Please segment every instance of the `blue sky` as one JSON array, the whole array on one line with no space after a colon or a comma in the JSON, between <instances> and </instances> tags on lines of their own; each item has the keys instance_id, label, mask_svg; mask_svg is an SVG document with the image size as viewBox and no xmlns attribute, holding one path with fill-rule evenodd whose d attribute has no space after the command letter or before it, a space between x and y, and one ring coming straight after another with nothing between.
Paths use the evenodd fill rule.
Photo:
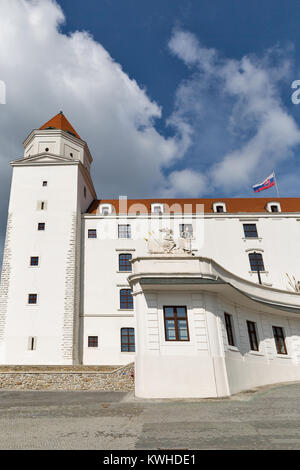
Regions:
<instances>
[{"instance_id":1,"label":"blue sky","mask_svg":"<svg viewBox=\"0 0 300 470\"><path fill-rule=\"evenodd\" d=\"M83 8L81 2L72 0L59 0L67 19L61 30L66 33L76 30L87 30L103 46L130 77L136 80L141 87L145 88L150 99L158 103L162 110L161 119L156 120L155 127L165 136L172 135L173 129L166 125L166 121L174 110L176 92L184 80L189 80L193 72L180 60L169 52L168 44L174 31L178 29L194 34L203 46L216 49L222 57L239 60L245 56L255 54L261 58L267 50L277 47L282 48L291 63L291 72L279 84L280 98L288 113L299 123L300 107L291 103L291 81L298 78L300 52L298 46L300 37L299 28L300 13L298 1L292 0L285 2L278 0L253 0L249 1L233 0L222 1L194 0L155 0L150 2L138 0L86 0ZM291 157L265 165L262 172L256 171L244 186L237 187L233 184L231 189L220 187L217 195L230 196L252 196L251 185L264 178L275 167L282 196L299 195L298 187L295 183L295 172L298 173L299 161L297 157L300 148L294 145ZM201 154L210 136L209 147L214 158L218 158L220 151L219 143L214 140L220 138L226 146L234 145L227 134L226 129L217 127L206 131L201 143L201 133L187 150L184 158L176 162L172 169L182 169L186 166L203 171L207 169L209 155L205 155L201 163ZM276 193L272 189L260 195L269 196ZM211 112L214 119L218 119L217 111L214 107ZM211 195L208 189L207 196Z\"/></svg>"}]
</instances>

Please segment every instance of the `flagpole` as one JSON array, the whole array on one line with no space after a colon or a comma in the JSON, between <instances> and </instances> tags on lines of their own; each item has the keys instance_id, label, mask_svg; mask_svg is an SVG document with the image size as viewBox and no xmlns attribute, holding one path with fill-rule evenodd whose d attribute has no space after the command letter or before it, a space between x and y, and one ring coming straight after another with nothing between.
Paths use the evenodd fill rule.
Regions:
<instances>
[{"instance_id":1,"label":"flagpole","mask_svg":"<svg viewBox=\"0 0 300 470\"><path fill-rule=\"evenodd\" d=\"M277 197L280 198L278 186L276 177L275 172L274 170L273 170L275 182L275 185L277 193Z\"/></svg>"}]
</instances>

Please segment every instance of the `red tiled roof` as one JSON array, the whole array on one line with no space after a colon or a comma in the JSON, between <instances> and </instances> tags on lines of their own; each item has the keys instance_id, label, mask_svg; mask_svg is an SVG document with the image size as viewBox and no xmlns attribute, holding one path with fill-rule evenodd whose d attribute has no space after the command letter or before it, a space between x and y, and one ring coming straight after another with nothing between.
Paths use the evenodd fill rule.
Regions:
<instances>
[{"instance_id":1,"label":"red tiled roof","mask_svg":"<svg viewBox=\"0 0 300 470\"><path fill-rule=\"evenodd\" d=\"M204 213L213 213L213 203L218 202L224 202L226 205L226 213L266 213L266 206L268 202L279 202L281 207L281 211L287 213L300 212L300 198L266 198L254 197L252 198L230 198L208 199L127 199L127 207L128 213L136 214L139 210L141 214L151 213L151 204L155 203L164 204L164 213L177 212L184 212L184 205L187 213L196 212L196 204L204 204ZM106 200L96 200L92 203L88 212L91 214L96 214L99 204L112 204L116 213L119 213L119 199L110 200L112 199Z\"/></svg>"},{"instance_id":2,"label":"red tiled roof","mask_svg":"<svg viewBox=\"0 0 300 470\"><path fill-rule=\"evenodd\" d=\"M80 136L79 135L61 111L60 113L55 116L52 118L41 127L40 126L40 130L43 130L49 128L53 128L63 130L70 133L75 135L75 136L81 140Z\"/></svg>"}]
</instances>

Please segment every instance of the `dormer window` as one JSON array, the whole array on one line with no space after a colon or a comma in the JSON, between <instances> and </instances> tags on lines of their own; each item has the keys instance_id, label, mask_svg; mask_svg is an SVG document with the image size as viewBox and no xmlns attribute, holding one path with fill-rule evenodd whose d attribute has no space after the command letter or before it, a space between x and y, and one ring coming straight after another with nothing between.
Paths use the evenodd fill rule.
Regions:
<instances>
[{"instance_id":1,"label":"dormer window","mask_svg":"<svg viewBox=\"0 0 300 470\"><path fill-rule=\"evenodd\" d=\"M226 211L226 204L222 202L217 202L213 204L213 211L216 213L225 213Z\"/></svg>"},{"instance_id":2,"label":"dormer window","mask_svg":"<svg viewBox=\"0 0 300 470\"><path fill-rule=\"evenodd\" d=\"M99 208L99 210L100 214L104 216L109 215L111 215L112 211L112 205L110 204L101 204Z\"/></svg>"},{"instance_id":3,"label":"dormer window","mask_svg":"<svg viewBox=\"0 0 300 470\"><path fill-rule=\"evenodd\" d=\"M151 205L151 213L154 214L160 215L163 214L164 210L164 208L163 204L154 203L152 204Z\"/></svg>"},{"instance_id":4,"label":"dormer window","mask_svg":"<svg viewBox=\"0 0 300 470\"><path fill-rule=\"evenodd\" d=\"M276 213L281 212L281 207L279 202L268 202L266 208L268 212L271 212Z\"/></svg>"}]
</instances>

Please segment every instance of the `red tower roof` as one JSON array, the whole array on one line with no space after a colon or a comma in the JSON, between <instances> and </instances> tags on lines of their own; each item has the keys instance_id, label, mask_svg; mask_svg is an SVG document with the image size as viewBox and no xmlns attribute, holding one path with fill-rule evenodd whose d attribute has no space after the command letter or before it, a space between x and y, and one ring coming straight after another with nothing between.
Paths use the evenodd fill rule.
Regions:
<instances>
[{"instance_id":1,"label":"red tower roof","mask_svg":"<svg viewBox=\"0 0 300 470\"><path fill-rule=\"evenodd\" d=\"M68 132L81 140L81 138L74 128L72 126L64 115L62 111L61 112L52 118L42 126L41 125L40 130L49 129L59 129Z\"/></svg>"}]
</instances>

